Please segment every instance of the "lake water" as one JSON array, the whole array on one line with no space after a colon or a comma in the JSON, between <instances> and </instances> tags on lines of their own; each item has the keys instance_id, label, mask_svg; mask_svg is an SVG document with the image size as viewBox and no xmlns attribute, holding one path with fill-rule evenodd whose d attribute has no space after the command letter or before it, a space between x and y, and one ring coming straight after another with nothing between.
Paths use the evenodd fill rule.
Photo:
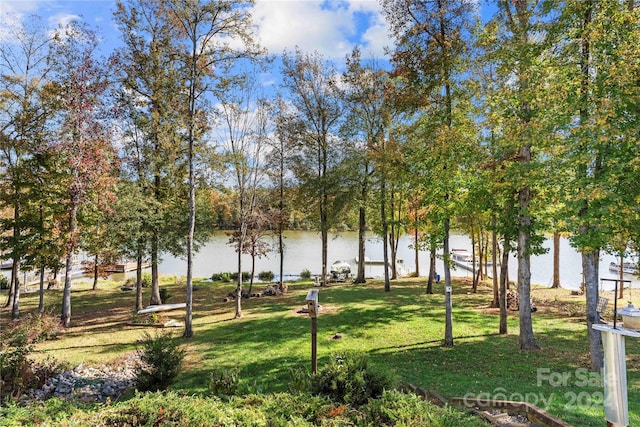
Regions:
<instances>
[{"instance_id":1,"label":"lake water","mask_svg":"<svg viewBox=\"0 0 640 427\"><path fill-rule=\"evenodd\" d=\"M288 275L297 276L305 269L318 276L321 271L321 242L319 233L292 231L286 233L284 267L285 279ZM227 244L228 238L222 231L208 242L194 257L194 277L210 277L214 273L235 271L237 255L233 247ZM582 280L581 255L570 246L568 239L560 238L560 279L563 289L578 289ZM357 253L357 232L342 232L330 235L328 245L328 260L330 264L338 260L353 261ZM552 239L547 239L543 245L550 250L545 254L532 257L532 283L547 286L551 286L553 271ZM180 276L186 276L186 260L164 255L158 271L162 274ZM415 271L415 256L411 244L413 239L409 236L402 236L399 245L398 254L409 271ZM279 260L276 252L271 252L269 256L256 260L256 274L262 271L271 271L277 275L279 270ZM368 237L366 245L366 256L372 260L381 260L383 256L382 240L375 237ZM600 264L600 278L618 278L618 273L609 271L609 263L616 260L612 255L602 254ZM462 248L471 250L471 242L469 237L462 235L452 235L450 245L452 249ZM419 257L421 276L428 274L429 262L429 252L421 251ZM517 277L517 259L511 256L509 264L510 279L514 281ZM451 271L454 276L471 276L471 272L461 268ZM625 279L632 280L632 288L640 288L640 282L637 277L625 274ZM243 256L243 271L250 271L250 257ZM443 276L443 262L438 259L437 272ZM604 282L603 289L613 289L613 282Z\"/></svg>"}]
</instances>

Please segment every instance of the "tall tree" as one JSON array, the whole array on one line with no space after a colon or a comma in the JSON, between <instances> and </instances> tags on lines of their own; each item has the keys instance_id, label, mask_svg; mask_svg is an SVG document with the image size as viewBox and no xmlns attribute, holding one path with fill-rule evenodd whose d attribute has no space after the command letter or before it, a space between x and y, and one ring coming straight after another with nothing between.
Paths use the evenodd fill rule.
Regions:
<instances>
[{"instance_id":1,"label":"tall tree","mask_svg":"<svg viewBox=\"0 0 640 427\"><path fill-rule=\"evenodd\" d=\"M106 128L102 122L104 117L102 104L108 85L106 66L97 58L97 39L95 33L80 23L74 21L69 26L57 30L54 47L56 62L54 66L59 106L58 115L58 125L52 145L53 150L60 156L65 177L67 220L66 234L67 238L65 280L62 305L61 322L64 327L68 327L71 319L71 277L73 256L78 248L79 238L78 215L80 208L85 204L94 200L98 209L104 209L106 204L110 202L112 197L113 173L115 153Z\"/></svg>"},{"instance_id":2,"label":"tall tree","mask_svg":"<svg viewBox=\"0 0 640 427\"><path fill-rule=\"evenodd\" d=\"M543 169L547 166L548 143L552 140L556 123L553 118L557 107L550 103L548 97L552 71L548 66L552 39L548 30L550 15L549 3L523 0L511 1L498 1L498 10L489 26L495 32L488 60L496 65L495 78L501 81L497 111L500 126L494 130L499 133L500 149L505 173L502 177L506 188L504 213L510 211L511 197L515 197L517 234L518 282L520 330L519 345L522 350L531 350L539 348L534 336L530 302L531 276L531 255L541 251L542 233L544 227L543 214L545 203L544 195L548 194L544 187L548 181Z\"/></svg>"},{"instance_id":3,"label":"tall tree","mask_svg":"<svg viewBox=\"0 0 640 427\"><path fill-rule=\"evenodd\" d=\"M151 263L151 289L150 304L161 304L158 268L161 252L171 252L177 255L185 255L184 236L187 232L186 224L182 219L183 205L189 202L185 196L188 192L184 184L187 179L184 143L181 134L185 126L184 121L186 110L184 99L176 94L181 94L183 64L179 61L176 30L169 15L167 3L154 0L118 1L114 16L120 30L124 45L112 58L114 69L119 71L118 114L122 123L123 147L125 162L130 176L138 185L138 197L146 200L151 209L140 216L141 222L140 249L147 248ZM147 251L136 258L147 257Z\"/></svg>"},{"instance_id":4,"label":"tall tree","mask_svg":"<svg viewBox=\"0 0 640 427\"><path fill-rule=\"evenodd\" d=\"M257 249L252 239L258 236L257 232L263 227L260 221L258 191L263 184L265 173L263 162L266 149L268 125L268 112L266 104L259 99L254 79L250 77L240 82L234 81L226 82L218 95L221 102L218 111L223 131L220 137L231 179L234 184L236 197L235 206L238 228L230 240L236 247L237 259L236 318L242 317L241 303L243 294L242 263L242 256L246 253L254 255Z\"/></svg>"},{"instance_id":5,"label":"tall tree","mask_svg":"<svg viewBox=\"0 0 640 427\"><path fill-rule=\"evenodd\" d=\"M285 251L284 236L284 232L285 226L288 221L288 215L289 207L286 203L288 198L285 196L288 184L287 176L288 170L288 163L291 156L290 150L293 145L288 143L287 131L290 127L287 122L286 115L280 112L287 110L283 100L279 100L275 106L271 111L276 131L268 141L270 148L267 155L267 173L270 177L277 190L276 203L277 207L276 212L273 216L275 218L277 231L277 250L279 257L279 285L280 291L284 291L284 255Z\"/></svg>"},{"instance_id":6,"label":"tall tree","mask_svg":"<svg viewBox=\"0 0 640 427\"><path fill-rule=\"evenodd\" d=\"M358 203L358 262L355 283L365 283L365 248L367 223L366 212L372 184L371 177L373 173L372 151L379 149L383 143L389 123L390 115L388 104L385 98L387 86L389 82L388 72L384 70L373 60L368 63L364 63L359 49L355 49L347 59L347 69L343 75L344 82L347 86L345 97L348 114L348 118L343 127L342 132L349 140L353 141L352 148L349 153L349 158L354 161L354 186L358 191L354 198Z\"/></svg>"},{"instance_id":7,"label":"tall tree","mask_svg":"<svg viewBox=\"0 0 640 427\"><path fill-rule=\"evenodd\" d=\"M633 1L586 1L566 1L558 20L558 32L567 36L558 55L563 72L560 85L565 89L558 92L563 110L569 144L564 144L559 159L567 160L561 164L572 171L570 185L575 191L567 192L568 220L572 243L581 252L584 279L591 368L597 370L601 368L603 359L600 333L591 327L598 322L597 305L599 294L599 273L598 268L600 253L603 249L616 250L616 238L622 236L629 237L638 231L631 231L637 224L637 185L629 185L637 176L638 153L637 144L639 130L638 115L638 94L640 77L638 46L640 38L638 9Z\"/></svg>"},{"instance_id":8,"label":"tall tree","mask_svg":"<svg viewBox=\"0 0 640 427\"><path fill-rule=\"evenodd\" d=\"M469 109L468 95L461 77L468 72L469 63L468 59L470 40L469 28L472 23L472 8L470 2L463 0L405 0L399 1L383 0L383 8L396 39L396 45L392 58L398 83L406 85L406 90L402 92L407 107L423 111L420 125L425 129L423 133L424 149L420 151L427 156L440 173L435 176L437 185L441 187L443 209L441 218L443 231L443 248L445 289L451 289L449 241L452 196L455 191L455 177L461 165L459 156L467 150L461 148L470 142L471 125L466 114ZM445 300L446 318L444 346L453 346L451 292L446 292Z\"/></svg>"},{"instance_id":9,"label":"tall tree","mask_svg":"<svg viewBox=\"0 0 640 427\"><path fill-rule=\"evenodd\" d=\"M300 195L307 207L316 211L321 240L322 280L326 280L327 266L327 250L329 229L334 224L346 201L345 192L340 177L340 168L343 157L339 135L340 125L343 118L343 97L336 71L318 53L310 54L297 50L293 55L285 53L283 57L283 89L288 92L291 109L287 121L290 125L287 131L287 139L294 142L297 149L293 156L292 169L300 187Z\"/></svg>"},{"instance_id":10,"label":"tall tree","mask_svg":"<svg viewBox=\"0 0 640 427\"><path fill-rule=\"evenodd\" d=\"M28 250L24 239L30 225L26 223L26 210L30 193L27 188L38 188L38 174L42 169L30 170L33 165L32 157L42 149L47 120L51 118L51 103L48 99L51 87L48 77L51 67L48 61L51 39L47 29L38 17L30 17L21 22L17 19L9 20L15 22L5 28L6 33L0 45L0 139L0 164L2 171L0 198L0 207L11 211L11 217L2 220L2 237L0 250L8 252L11 256L13 263L11 274L9 298L6 305L12 308L12 318L17 318L19 314L20 284L18 274Z\"/></svg>"},{"instance_id":11,"label":"tall tree","mask_svg":"<svg viewBox=\"0 0 640 427\"><path fill-rule=\"evenodd\" d=\"M232 0L170 0L167 4L170 20L176 28L180 43L178 53L182 61L184 102L187 107L185 119L185 138L187 145L189 196L189 223L187 237L187 251L186 315L184 337L192 337L192 285L194 238L196 222L196 162L197 146L202 143L207 129L206 113L208 108L204 95L214 88L210 85L211 79L222 77L225 68L233 65L241 58L255 59L261 52L253 38L253 24L251 14L252 1Z\"/></svg>"}]
</instances>

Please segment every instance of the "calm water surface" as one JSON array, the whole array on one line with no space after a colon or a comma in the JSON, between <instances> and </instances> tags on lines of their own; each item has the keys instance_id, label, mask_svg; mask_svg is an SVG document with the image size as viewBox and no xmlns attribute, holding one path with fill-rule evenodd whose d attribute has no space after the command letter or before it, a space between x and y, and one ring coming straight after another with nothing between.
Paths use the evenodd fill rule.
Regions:
<instances>
[{"instance_id":1,"label":"calm water surface","mask_svg":"<svg viewBox=\"0 0 640 427\"><path fill-rule=\"evenodd\" d=\"M298 276L305 268L313 274L321 274L321 242L319 233L299 231L286 232L285 246L284 275ZM227 244L228 238L222 231L209 242L194 256L194 277L209 277L214 273L235 271L237 256L233 247ZM560 279L563 287L569 289L579 289L582 272L580 254L570 246L568 239L562 238L560 244ZM357 253L357 232L342 232L330 235L328 246L329 265L338 260L353 261ZM546 239L544 246L550 250L545 254L532 257L532 283L548 286L552 284L553 266L552 239ZM186 276L186 260L164 255L159 270L161 274L180 276ZM411 246L413 238L404 235L400 240L398 252L400 257L409 271L415 271L415 255ZM256 274L262 271L271 271L276 275L279 270L279 260L276 251L256 261ZM382 240L372 236L367 239L366 256L372 260L381 260L383 256ZM611 261L615 261L615 256L602 254L600 264L600 278L618 278L618 273L610 272L608 268ZM452 234L450 247L471 250L471 240L466 236ZM428 273L429 263L429 252L421 251L419 255L419 268L422 276ZM513 256L509 263L509 274L512 281L517 277L517 260ZM459 268L451 272L455 276L471 276L469 271ZM640 283L636 277L626 274L624 279L630 279L634 288L640 288ZM243 271L250 271L250 257L243 256ZM443 261L439 260L437 266L438 273L443 274ZM604 283L603 289L613 288L612 282Z\"/></svg>"}]
</instances>

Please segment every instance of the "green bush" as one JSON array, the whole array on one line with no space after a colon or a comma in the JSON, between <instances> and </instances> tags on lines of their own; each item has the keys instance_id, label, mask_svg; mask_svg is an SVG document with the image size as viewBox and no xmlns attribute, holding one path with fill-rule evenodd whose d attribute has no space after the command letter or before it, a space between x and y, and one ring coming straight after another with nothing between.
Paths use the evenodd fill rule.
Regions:
<instances>
[{"instance_id":1,"label":"green bush","mask_svg":"<svg viewBox=\"0 0 640 427\"><path fill-rule=\"evenodd\" d=\"M365 353L354 351L335 352L331 357L330 362L322 368L311 378L312 393L329 397L334 401L350 405L363 405L371 398L381 397L384 390L394 389L396 385L395 376L389 371L373 365Z\"/></svg>"},{"instance_id":2,"label":"green bush","mask_svg":"<svg viewBox=\"0 0 640 427\"><path fill-rule=\"evenodd\" d=\"M291 393L308 393L311 389L311 375L309 370L303 367L298 367L296 368L292 367L290 369L288 386Z\"/></svg>"},{"instance_id":3,"label":"green bush","mask_svg":"<svg viewBox=\"0 0 640 427\"><path fill-rule=\"evenodd\" d=\"M162 302L165 303L171 296L171 294L169 294L167 289L165 288L160 288L159 290L159 294Z\"/></svg>"},{"instance_id":4,"label":"green bush","mask_svg":"<svg viewBox=\"0 0 640 427\"><path fill-rule=\"evenodd\" d=\"M156 391L165 390L173 381L180 371L185 354L184 350L180 348L178 342L172 338L171 334L167 333L157 334L154 338L146 332L142 347L138 351L142 364L137 368L135 382L136 388L141 391Z\"/></svg>"},{"instance_id":5,"label":"green bush","mask_svg":"<svg viewBox=\"0 0 640 427\"><path fill-rule=\"evenodd\" d=\"M275 277L273 272L271 271L263 271L258 274L259 281L260 280L264 282L271 282L274 278Z\"/></svg>"},{"instance_id":6,"label":"green bush","mask_svg":"<svg viewBox=\"0 0 640 427\"><path fill-rule=\"evenodd\" d=\"M239 371L236 367L231 369L217 369L210 373L209 391L212 395L219 396L232 396L237 394L239 379Z\"/></svg>"},{"instance_id":7,"label":"green bush","mask_svg":"<svg viewBox=\"0 0 640 427\"><path fill-rule=\"evenodd\" d=\"M304 269L300 274L301 279L305 280L309 280L311 277L311 273L308 269Z\"/></svg>"},{"instance_id":8,"label":"green bush","mask_svg":"<svg viewBox=\"0 0 640 427\"><path fill-rule=\"evenodd\" d=\"M152 283L152 274L150 273L143 273L141 279L141 283L143 288L148 287L150 287Z\"/></svg>"},{"instance_id":9,"label":"green bush","mask_svg":"<svg viewBox=\"0 0 640 427\"><path fill-rule=\"evenodd\" d=\"M0 275L0 290L5 290L9 289L9 281L7 277L3 275Z\"/></svg>"},{"instance_id":10,"label":"green bush","mask_svg":"<svg viewBox=\"0 0 640 427\"><path fill-rule=\"evenodd\" d=\"M230 273L215 273L211 276L211 280L214 281L230 282Z\"/></svg>"},{"instance_id":11,"label":"green bush","mask_svg":"<svg viewBox=\"0 0 640 427\"><path fill-rule=\"evenodd\" d=\"M12 403L0 407L0 418L3 426L47 425L86 426L104 427L109 426L149 426L153 425L172 426L207 427L218 425L233 426L306 427L316 426L331 427L353 426L357 427L386 426L422 427L426 426L487 427L486 423L477 417L451 408L440 408L414 395L386 391L380 399L374 400L354 410L344 405L336 405L325 398L303 394L258 394L226 399L206 398L169 392L153 393L137 393L133 398L106 405L89 405L74 401L61 400L56 398L31 403L28 407Z\"/></svg>"},{"instance_id":12,"label":"green bush","mask_svg":"<svg viewBox=\"0 0 640 427\"><path fill-rule=\"evenodd\" d=\"M243 282L248 282L251 276L249 272L242 272L242 278ZM238 273L236 272L232 272L234 273L228 273L230 277L230 280L235 282L238 278Z\"/></svg>"}]
</instances>

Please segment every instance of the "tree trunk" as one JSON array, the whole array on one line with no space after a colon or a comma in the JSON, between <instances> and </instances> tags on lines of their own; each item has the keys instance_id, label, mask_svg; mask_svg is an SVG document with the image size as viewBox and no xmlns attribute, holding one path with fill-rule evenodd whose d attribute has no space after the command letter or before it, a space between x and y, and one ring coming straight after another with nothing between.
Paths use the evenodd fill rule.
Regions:
<instances>
[{"instance_id":1,"label":"tree trunk","mask_svg":"<svg viewBox=\"0 0 640 427\"><path fill-rule=\"evenodd\" d=\"M8 294L6 302L4 306L4 308L12 307L13 305L14 291L14 283L16 279L17 276L16 267L15 261L13 261L8 290Z\"/></svg>"},{"instance_id":2,"label":"tree trunk","mask_svg":"<svg viewBox=\"0 0 640 427\"><path fill-rule=\"evenodd\" d=\"M414 246L415 254L414 252L415 264L415 275L416 277L420 277L419 261L419 233L417 225L417 211L416 213L416 224L414 232Z\"/></svg>"},{"instance_id":3,"label":"tree trunk","mask_svg":"<svg viewBox=\"0 0 640 427\"><path fill-rule=\"evenodd\" d=\"M243 289L242 276L242 257L243 243L245 232L241 231L240 240L238 244L237 253L237 262L238 266L237 273L238 275L236 285L236 290L235 309L236 307L235 318L237 319L242 317L242 293ZM244 224L241 224L241 230L244 226Z\"/></svg>"},{"instance_id":4,"label":"tree trunk","mask_svg":"<svg viewBox=\"0 0 640 427\"><path fill-rule=\"evenodd\" d=\"M385 207L386 203L385 199L386 197L386 181L384 177L382 177L381 188L381 209L380 211L382 223L383 247L384 278L384 292L390 292L389 266L388 243L388 226Z\"/></svg>"},{"instance_id":5,"label":"tree trunk","mask_svg":"<svg viewBox=\"0 0 640 427\"><path fill-rule=\"evenodd\" d=\"M68 328L70 324L71 314L71 276L73 255L75 250L75 235L76 231L78 203L74 200L70 209L69 218L68 231L70 242L68 246L65 267L65 279L63 291L63 297L61 313L61 324L64 328Z\"/></svg>"},{"instance_id":6,"label":"tree trunk","mask_svg":"<svg viewBox=\"0 0 640 427\"><path fill-rule=\"evenodd\" d=\"M96 291L98 287L98 283L99 263L99 255L96 254L94 260L94 269L93 273L94 273L93 281L93 285L92 289Z\"/></svg>"},{"instance_id":7,"label":"tree trunk","mask_svg":"<svg viewBox=\"0 0 640 427\"><path fill-rule=\"evenodd\" d=\"M508 263L510 251L510 243L505 240L503 247L500 276L499 307L500 305L500 317L499 334L508 334L508 325L507 321L508 317L506 299L508 276Z\"/></svg>"},{"instance_id":8,"label":"tree trunk","mask_svg":"<svg viewBox=\"0 0 640 427\"><path fill-rule=\"evenodd\" d=\"M366 283L365 274L365 255L366 233L366 224L365 209L363 205L359 209L359 215L358 238L358 254L357 271L357 275L354 283ZM365 193L363 189L363 198Z\"/></svg>"},{"instance_id":9,"label":"tree trunk","mask_svg":"<svg viewBox=\"0 0 640 427\"><path fill-rule=\"evenodd\" d=\"M252 261L250 279L249 289L248 292L249 296L251 296L255 270L255 255L252 255Z\"/></svg>"},{"instance_id":10,"label":"tree trunk","mask_svg":"<svg viewBox=\"0 0 640 427\"><path fill-rule=\"evenodd\" d=\"M476 261L476 237L474 227L472 222L471 228L472 248L472 292L475 293L477 292L476 267L477 262Z\"/></svg>"},{"instance_id":11,"label":"tree trunk","mask_svg":"<svg viewBox=\"0 0 640 427\"><path fill-rule=\"evenodd\" d=\"M519 305L519 316L520 324L519 345L521 350L535 350L539 349L534 336L531 313L530 295L531 277L530 251L531 245L530 237L531 229L531 218L528 212L531 199L531 193L529 187L525 186L520 189L518 196L519 210L519 223L517 252L518 260L518 283ZM524 153L523 158L530 159L530 147L526 146L522 150Z\"/></svg>"},{"instance_id":12,"label":"tree trunk","mask_svg":"<svg viewBox=\"0 0 640 427\"><path fill-rule=\"evenodd\" d=\"M20 262L14 260L14 266L16 270L16 273L15 279L13 283L13 295L11 317L13 319L18 319L19 317L20 286L19 276L17 272L19 272L20 266Z\"/></svg>"},{"instance_id":13,"label":"tree trunk","mask_svg":"<svg viewBox=\"0 0 640 427\"><path fill-rule=\"evenodd\" d=\"M326 285L327 275L328 253L328 219L326 209L327 196L325 194L322 199L323 200L323 204L320 209L321 225L321 253L322 259L321 282Z\"/></svg>"},{"instance_id":14,"label":"tree trunk","mask_svg":"<svg viewBox=\"0 0 640 427\"><path fill-rule=\"evenodd\" d=\"M44 285L45 267L43 264L40 268L39 292L39 299L38 312L43 314L44 310Z\"/></svg>"},{"instance_id":15,"label":"tree trunk","mask_svg":"<svg viewBox=\"0 0 640 427\"><path fill-rule=\"evenodd\" d=\"M159 289L159 275L158 271L159 257L159 245L158 241L159 239L158 232L154 230L151 240L151 292L150 301L149 305L157 305L162 304Z\"/></svg>"},{"instance_id":16,"label":"tree trunk","mask_svg":"<svg viewBox=\"0 0 640 427\"><path fill-rule=\"evenodd\" d=\"M497 234L495 228L495 216L493 220L492 241L492 267L493 299L490 308L496 308L500 306L499 299L499 293L498 276L497 267L498 263L497 242Z\"/></svg>"},{"instance_id":17,"label":"tree trunk","mask_svg":"<svg viewBox=\"0 0 640 427\"><path fill-rule=\"evenodd\" d=\"M188 159L189 167L189 226L187 240L187 266L186 289L186 298L185 329L183 335L184 338L189 338L193 336L192 320L193 312L193 242L194 238L196 214L195 209L195 191L194 164L193 154L194 146L192 128L189 131L189 148Z\"/></svg>"},{"instance_id":18,"label":"tree trunk","mask_svg":"<svg viewBox=\"0 0 640 427\"><path fill-rule=\"evenodd\" d=\"M143 297L142 290L143 292L142 281L142 265L143 259L142 250L138 249L137 257L136 261L136 299L135 306L137 311L143 309L143 305L142 301Z\"/></svg>"},{"instance_id":19,"label":"tree trunk","mask_svg":"<svg viewBox=\"0 0 640 427\"><path fill-rule=\"evenodd\" d=\"M560 256L560 233L554 230L553 237L553 279L552 288L559 288L560 286L559 264Z\"/></svg>"},{"instance_id":20,"label":"tree trunk","mask_svg":"<svg viewBox=\"0 0 640 427\"><path fill-rule=\"evenodd\" d=\"M587 329L589 339L590 359L591 363L590 368L595 371L599 371L603 365L603 355L601 347L601 335L599 331L593 329L592 325L599 323L599 316L597 312L597 305L599 297L598 281L599 273L599 251L588 253L582 253L582 264L585 286Z\"/></svg>"},{"instance_id":21,"label":"tree trunk","mask_svg":"<svg viewBox=\"0 0 640 427\"><path fill-rule=\"evenodd\" d=\"M452 329L452 308L451 293L446 290L451 288L451 278L449 264L450 266L450 247L449 249L450 221L448 217L444 221L444 229L443 252L444 266L445 288L445 330L444 347L451 347L454 345Z\"/></svg>"},{"instance_id":22,"label":"tree trunk","mask_svg":"<svg viewBox=\"0 0 640 427\"><path fill-rule=\"evenodd\" d=\"M429 278L428 278L426 294L433 294L433 282L436 278L436 256L437 246L433 243L431 244L430 253Z\"/></svg>"}]
</instances>

